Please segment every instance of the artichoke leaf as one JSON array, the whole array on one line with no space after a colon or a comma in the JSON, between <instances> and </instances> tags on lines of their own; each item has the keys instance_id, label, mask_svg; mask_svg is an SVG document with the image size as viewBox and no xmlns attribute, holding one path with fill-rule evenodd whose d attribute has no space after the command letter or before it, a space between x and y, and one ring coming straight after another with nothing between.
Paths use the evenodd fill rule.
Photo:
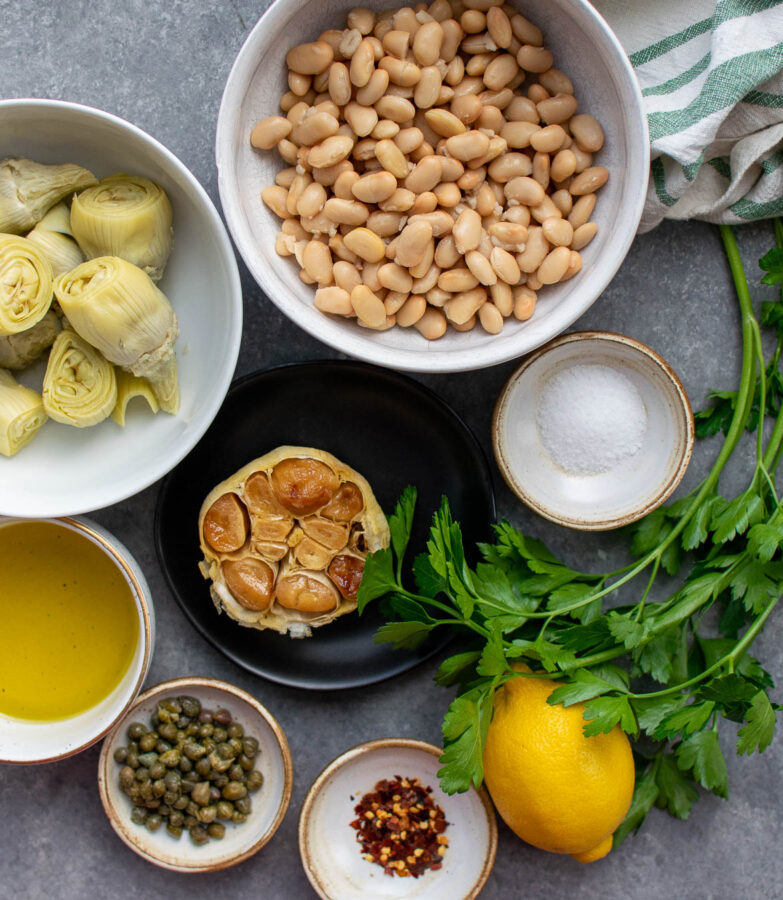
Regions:
<instances>
[{"instance_id":1,"label":"artichoke leaf","mask_svg":"<svg viewBox=\"0 0 783 900\"><path fill-rule=\"evenodd\" d=\"M97 180L91 172L75 164L45 165L23 158L6 158L0 162L0 232L20 234L34 227L50 208L70 194L96 184Z\"/></svg>"},{"instance_id":2,"label":"artichoke leaf","mask_svg":"<svg viewBox=\"0 0 783 900\"><path fill-rule=\"evenodd\" d=\"M54 311L50 308L42 319L29 329L12 335L0 336L0 368L15 370L22 370L42 355L45 350L50 347L61 329L60 319Z\"/></svg>"},{"instance_id":3,"label":"artichoke leaf","mask_svg":"<svg viewBox=\"0 0 783 900\"><path fill-rule=\"evenodd\" d=\"M117 385L117 402L111 414L112 419L120 425L125 427L126 412L129 402L136 397L143 397L147 402L153 414L158 413L159 405L154 392L147 379L136 376L120 367L115 370Z\"/></svg>"},{"instance_id":4,"label":"artichoke leaf","mask_svg":"<svg viewBox=\"0 0 783 900\"><path fill-rule=\"evenodd\" d=\"M31 440L44 424L47 418L41 396L37 392L18 383L8 371L0 368L0 453L9 457L16 453Z\"/></svg>"},{"instance_id":5,"label":"artichoke leaf","mask_svg":"<svg viewBox=\"0 0 783 900\"><path fill-rule=\"evenodd\" d=\"M72 330L63 330L56 338L51 351L43 384L43 402L46 413L56 421L78 427L88 427L103 421L114 410L117 400L117 384L114 368L99 352Z\"/></svg>"}]
</instances>

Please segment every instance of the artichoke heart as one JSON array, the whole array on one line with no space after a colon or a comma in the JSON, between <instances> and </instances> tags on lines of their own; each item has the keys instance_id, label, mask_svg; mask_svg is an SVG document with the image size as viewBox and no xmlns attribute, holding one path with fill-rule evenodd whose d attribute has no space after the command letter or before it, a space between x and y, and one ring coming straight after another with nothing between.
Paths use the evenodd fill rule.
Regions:
<instances>
[{"instance_id":1,"label":"artichoke heart","mask_svg":"<svg viewBox=\"0 0 783 900\"><path fill-rule=\"evenodd\" d=\"M172 414L178 412L179 394L174 344L178 333L177 319L169 300L140 268L118 257L100 257L84 263L54 281L55 296L73 329L112 362L133 374L148 379L161 409Z\"/></svg>"},{"instance_id":2,"label":"artichoke heart","mask_svg":"<svg viewBox=\"0 0 783 900\"><path fill-rule=\"evenodd\" d=\"M41 396L37 392L18 383L8 371L0 368L0 453L9 457L15 454L32 439L45 422L47 418Z\"/></svg>"},{"instance_id":3,"label":"artichoke heart","mask_svg":"<svg viewBox=\"0 0 783 900\"><path fill-rule=\"evenodd\" d=\"M74 268L84 261L84 256L78 245L73 238L70 227L70 213L68 207L65 203L59 203L48 212L28 235L27 239L36 244L48 259L52 267L54 277L58 277Z\"/></svg>"},{"instance_id":4,"label":"artichoke heart","mask_svg":"<svg viewBox=\"0 0 783 900\"><path fill-rule=\"evenodd\" d=\"M34 227L51 207L70 194L96 184L97 179L91 172L75 164L45 165L23 158L6 158L0 162L0 232L20 234Z\"/></svg>"},{"instance_id":5,"label":"artichoke heart","mask_svg":"<svg viewBox=\"0 0 783 900\"><path fill-rule=\"evenodd\" d=\"M388 523L365 478L332 455L316 448L282 446L251 462L215 487L203 502L198 520L202 558L199 569L211 583L210 589L215 606L246 627L269 629L294 637L310 637L312 630L354 610L367 554L389 545Z\"/></svg>"},{"instance_id":6,"label":"artichoke heart","mask_svg":"<svg viewBox=\"0 0 783 900\"><path fill-rule=\"evenodd\" d=\"M50 308L41 320L27 330L14 334L0 337L0 368L15 370L22 370L42 355L45 350L50 347L61 329L60 317Z\"/></svg>"},{"instance_id":7,"label":"artichoke heart","mask_svg":"<svg viewBox=\"0 0 783 900\"><path fill-rule=\"evenodd\" d=\"M53 278L52 267L42 250L25 238L9 234L0 234L0 336L15 334L29 329L42 319L51 306Z\"/></svg>"},{"instance_id":8,"label":"artichoke heart","mask_svg":"<svg viewBox=\"0 0 783 900\"><path fill-rule=\"evenodd\" d=\"M92 426L104 420L114 410L117 399L117 384L113 366L94 348L73 331L66 329L57 336L51 351L43 383L43 402L46 413L56 421L78 427Z\"/></svg>"},{"instance_id":9,"label":"artichoke heart","mask_svg":"<svg viewBox=\"0 0 783 900\"><path fill-rule=\"evenodd\" d=\"M123 258L142 269L156 282L160 280L172 248L172 208L166 193L153 181L140 176L118 174L106 178L76 196L71 207L71 226L75 239L87 257L116 256Z\"/></svg>"},{"instance_id":10,"label":"artichoke heart","mask_svg":"<svg viewBox=\"0 0 783 900\"><path fill-rule=\"evenodd\" d=\"M158 412L159 407L156 397L148 380L134 375L118 367L116 371L117 387L117 401L114 409L111 414L112 419L120 425L125 427L126 412L128 404L134 397L141 397L146 400L153 414Z\"/></svg>"}]
</instances>

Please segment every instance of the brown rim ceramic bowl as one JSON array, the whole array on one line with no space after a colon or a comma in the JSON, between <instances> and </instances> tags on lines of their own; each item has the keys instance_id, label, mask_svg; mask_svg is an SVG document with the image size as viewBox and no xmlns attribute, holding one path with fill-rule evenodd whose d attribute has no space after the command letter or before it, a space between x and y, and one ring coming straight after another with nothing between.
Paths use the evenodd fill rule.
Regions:
<instances>
[{"instance_id":1,"label":"brown rim ceramic bowl","mask_svg":"<svg viewBox=\"0 0 783 900\"><path fill-rule=\"evenodd\" d=\"M623 335L606 332L578 332L560 337L526 358L507 381L496 403L492 428L493 446L498 467L512 492L536 512L555 523L582 530L607 530L624 526L643 517L664 502L676 488L689 465L694 441L694 422L689 400L677 375L661 357L644 344ZM646 411L646 428L637 452L601 474L578 474L559 467L543 447L537 421L540 398L550 378L572 366L604 366L626 377L637 390Z\"/></svg>"},{"instance_id":2,"label":"brown rim ceramic bowl","mask_svg":"<svg viewBox=\"0 0 783 900\"><path fill-rule=\"evenodd\" d=\"M140 568L127 549L119 540L106 530L86 518L63 518L47 520L82 535L106 553L128 583L135 602L138 618L139 640L132 660L125 674L111 693L93 707L77 715L54 721L37 722L10 717L0 713L0 762L24 764L53 762L75 754L89 747L110 731L130 707L140 690L149 667L154 644L155 630L154 610L148 585ZM0 517L0 528L15 522L28 520Z\"/></svg>"},{"instance_id":3,"label":"brown rim ceramic bowl","mask_svg":"<svg viewBox=\"0 0 783 900\"><path fill-rule=\"evenodd\" d=\"M448 796L441 790L437 776L442 750L425 742L399 738L385 738L361 744L338 756L318 776L307 793L299 818L299 848L304 868L311 885L322 900L405 900L471 900L479 895L493 867L497 845L497 828L494 810L484 789ZM382 867L365 859L351 823L356 817L354 807L365 793L373 790L377 781L396 776L419 779L424 787L431 787L434 802L443 809L448 825L444 835L449 839L441 870L426 870L419 878L387 876Z\"/></svg>"},{"instance_id":4,"label":"brown rim ceramic bowl","mask_svg":"<svg viewBox=\"0 0 783 900\"><path fill-rule=\"evenodd\" d=\"M105 741L99 758L98 779L101 801L113 829L128 847L148 861L168 870L189 873L215 871L235 865L255 854L270 840L282 822L289 804L293 783L293 768L288 742L279 724L267 709L249 693L231 684L211 678L184 677L159 684L142 694ZM226 708L245 730L245 734L257 738L259 745L258 768L265 778L262 787L251 794L252 810L243 824L226 823L225 838L200 845L193 844L185 830L178 840L168 834L164 825L154 833L131 821L132 802L120 789L118 781L120 766L112 757L116 748L127 745L126 729L132 722L139 721L149 727L150 718L161 698L181 696L194 696L208 709Z\"/></svg>"}]
</instances>

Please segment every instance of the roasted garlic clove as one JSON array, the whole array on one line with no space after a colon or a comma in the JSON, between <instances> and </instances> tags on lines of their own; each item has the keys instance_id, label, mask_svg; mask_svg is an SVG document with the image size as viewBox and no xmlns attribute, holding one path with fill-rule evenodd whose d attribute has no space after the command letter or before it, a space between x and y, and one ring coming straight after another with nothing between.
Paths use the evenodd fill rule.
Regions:
<instances>
[{"instance_id":1,"label":"roasted garlic clove","mask_svg":"<svg viewBox=\"0 0 783 900\"><path fill-rule=\"evenodd\" d=\"M283 559L289 551L289 547L287 543L279 543L268 541L257 541L253 540L253 548L264 558L271 561L279 561Z\"/></svg>"},{"instance_id":2,"label":"roasted garlic clove","mask_svg":"<svg viewBox=\"0 0 783 900\"><path fill-rule=\"evenodd\" d=\"M275 578L273 570L263 561L250 557L239 560L226 560L222 562L221 569L227 585L232 594L243 607L250 610L264 611L268 608L272 600Z\"/></svg>"},{"instance_id":3,"label":"roasted garlic clove","mask_svg":"<svg viewBox=\"0 0 783 900\"><path fill-rule=\"evenodd\" d=\"M249 519L247 511L243 502L235 493L226 493L213 502L206 514L202 526L202 531L205 539L211 548L219 552L232 552L240 549L246 542L249 530Z\"/></svg>"},{"instance_id":4,"label":"roasted garlic clove","mask_svg":"<svg viewBox=\"0 0 783 900\"><path fill-rule=\"evenodd\" d=\"M339 487L330 501L321 511L321 515L337 522L349 522L361 512L364 506L361 492L357 486L349 481Z\"/></svg>"},{"instance_id":5,"label":"roasted garlic clove","mask_svg":"<svg viewBox=\"0 0 783 900\"><path fill-rule=\"evenodd\" d=\"M317 613L329 611L335 609L339 603L339 594L332 585L313 577L316 573L311 573L307 575L301 573L284 577L278 580L276 591L276 600L283 607L309 613Z\"/></svg>"},{"instance_id":6,"label":"roasted garlic clove","mask_svg":"<svg viewBox=\"0 0 783 900\"><path fill-rule=\"evenodd\" d=\"M362 578L364 567L364 561L354 556L341 555L334 557L327 570L328 575L345 599L355 600Z\"/></svg>"},{"instance_id":7,"label":"roasted garlic clove","mask_svg":"<svg viewBox=\"0 0 783 900\"><path fill-rule=\"evenodd\" d=\"M280 503L295 514L300 516L312 514L330 501L340 485L339 479L332 469L321 461L310 458L289 458L278 463L272 471L271 482L275 494Z\"/></svg>"},{"instance_id":8,"label":"roasted garlic clove","mask_svg":"<svg viewBox=\"0 0 783 900\"><path fill-rule=\"evenodd\" d=\"M347 526L328 521L312 515L301 520L301 527L306 535L325 547L335 551L346 546L348 538L348 530Z\"/></svg>"},{"instance_id":9,"label":"roasted garlic clove","mask_svg":"<svg viewBox=\"0 0 783 900\"><path fill-rule=\"evenodd\" d=\"M298 564L304 568L313 569L324 569L329 563L334 553L309 537L304 536L302 540L298 542L293 554L294 558Z\"/></svg>"}]
</instances>

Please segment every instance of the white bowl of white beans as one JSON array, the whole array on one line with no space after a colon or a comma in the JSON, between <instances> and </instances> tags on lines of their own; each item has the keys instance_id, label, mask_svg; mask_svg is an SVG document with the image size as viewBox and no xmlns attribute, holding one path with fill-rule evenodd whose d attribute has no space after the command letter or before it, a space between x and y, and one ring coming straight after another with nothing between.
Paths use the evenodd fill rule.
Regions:
<instances>
[{"instance_id":1,"label":"white bowl of white beans","mask_svg":"<svg viewBox=\"0 0 783 900\"><path fill-rule=\"evenodd\" d=\"M216 151L221 199L230 231L250 271L269 298L303 329L343 353L398 370L451 372L482 368L524 355L564 331L592 305L617 271L634 237L642 211L649 168L648 133L637 82L624 51L604 21L586 0L559 0L493 5L493 0L441 0L391 12L376 1L366 7L277 0L252 31L235 62L225 88L218 121Z\"/></svg>"}]
</instances>

